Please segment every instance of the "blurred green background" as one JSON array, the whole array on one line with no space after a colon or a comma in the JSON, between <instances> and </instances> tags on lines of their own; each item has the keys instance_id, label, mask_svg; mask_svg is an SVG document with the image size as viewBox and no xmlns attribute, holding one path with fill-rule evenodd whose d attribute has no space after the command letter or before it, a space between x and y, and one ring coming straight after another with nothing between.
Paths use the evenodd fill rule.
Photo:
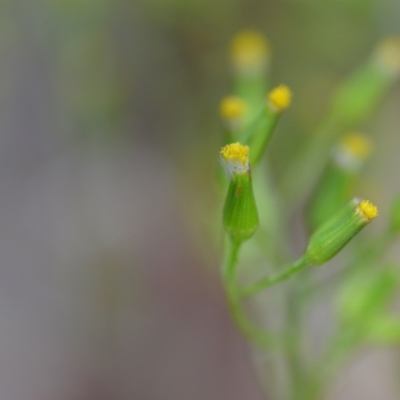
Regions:
<instances>
[{"instance_id":1,"label":"blurred green background","mask_svg":"<svg viewBox=\"0 0 400 400\"><path fill-rule=\"evenodd\" d=\"M85 0L2 0L0 4L0 261L0 398L10 400L96 400L121 399L150 400L257 400L262 399L247 348L230 322L218 279L218 250L207 235L203 222L214 199L215 171L221 138L218 105L221 98L230 93L231 73L227 49L231 37L241 29L253 28L267 35L272 45L272 84L286 83L294 91L293 105L280 122L269 152L276 179L296 149L316 127L326 111L332 91L343 78L368 57L375 44L386 35L400 34L400 2L393 0ZM385 218L391 196L398 192L398 138L400 90L395 87L363 129L376 139L376 149L365 184ZM392 389L397 378L392 351L371 349L349 366L331 394L331 399L395 399Z\"/></svg>"}]
</instances>

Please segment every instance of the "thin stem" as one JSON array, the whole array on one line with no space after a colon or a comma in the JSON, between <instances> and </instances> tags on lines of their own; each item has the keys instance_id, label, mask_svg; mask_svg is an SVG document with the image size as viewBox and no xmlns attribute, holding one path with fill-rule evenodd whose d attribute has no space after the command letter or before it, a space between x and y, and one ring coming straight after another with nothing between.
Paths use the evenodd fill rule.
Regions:
<instances>
[{"instance_id":1,"label":"thin stem","mask_svg":"<svg viewBox=\"0 0 400 400\"><path fill-rule=\"evenodd\" d=\"M258 126L265 117L266 113L266 107L262 107L262 109L257 112L253 120L249 126L244 130L241 137L241 141L247 145L250 141L252 137Z\"/></svg>"},{"instance_id":2,"label":"thin stem","mask_svg":"<svg viewBox=\"0 0 400 400\"><path fill-rule=\"evenodd\" d=\"M304 305L301 300L302 296L302 291L304 287L304 279L306 274L296 275L290 283L286 300L286 354L288 365L288 371L290 379L290 398L294 400L308 400L306 386L306 377L307 373L305 364L302 344L303 340Z\"/></svg>"},{"instance_id":3,"label":"thin stem","mask_svg":"<svg viewBox=\"0 0 400 400\"><path fill-rule=\"evenodd\" d=\"M294 274L312 265L304 256L302 256L291 264L285 269L281 272L276 273L266 277L262 279L254 284L244 288L240 288L240 293L242 297L249 297L256 294L261 291L279 282L283 281L287 279Z\"/></svg>"},{"instance_id":4,"label":"thin stem","mask_svg":"<svg viewBox=\"0 0 400 400\"><path fill-rule=\"evenodd\" d=\"M226 282L230 282L235 278L238 256L241 244L230 240L227 244L228 249L225 253L225 257L223 269L223 276Z\"/></svg>"},{"instance_id":5,"label":"thin stem","mask_svg":"<svg viewBox=\"0 0 400 400\"><path fill-rule=\"evenodd\" d=\"M236 275L238 255L240 248L240 243L230 242L227 250L225 253L225 259L223 275L225 290L231 315L242 335L252 344L264 350L272 348L272 343L276 340L273 336L249 320L243 308L241 301L240 290L235 280Z\"/></svg>"},{"instance_id":6,"label":"thin stem","mask_svg":"<svg viewBox=\"0 0 400 400\"><path fill-rule=\"evenodd\" d=\"M307 382L307 391L310 400L318 400L339 370L340 366L343 362L359 345L362 328L352 328L349 326L340 326L332 335L331 339L326 347L324 352L310 372ZM345 268L332 278L313 287L309 291L306 295L306 298L313 294L321 293L321 289L326 289L327 284L337 283L340 279L344 279L346 275L354 273L361 269L367 274L367 270L374 266L376 261L380 258L390 245L393 239L391 232L386 232L370 246L365 246L364 250L357 254L356 258Z\"/></svg>"},{"instance_id":7,"label":"thin stem","mask_svg":"<svg viewBox=\"0 0 400 400\"><path fill-rule=\"evenodd\" d=\"M294 205L300 203L309 193L317 181L326 163L328 153L337 132L337 121L329 115L317 131L299 151L285 172L280 184L280 190L283 196L286 205L285 209L292 210Z\"/></svg>"}]
</instances>

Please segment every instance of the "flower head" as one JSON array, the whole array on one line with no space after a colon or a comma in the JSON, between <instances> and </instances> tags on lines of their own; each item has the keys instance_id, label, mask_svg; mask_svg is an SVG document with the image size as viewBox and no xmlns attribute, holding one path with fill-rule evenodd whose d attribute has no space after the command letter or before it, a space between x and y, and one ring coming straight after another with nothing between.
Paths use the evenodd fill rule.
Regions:
<instances>
[{"instance_id":1,"label":"flower head","mask_svg":"<svg viewBox=\"0 0 400 400\"><path fill-rule=\"evenodd\" d=\"M253 192L249 161L249 148L238 143L232 143L222 148L220 152L222 164L230 179L227 196L226 196L223 215L224 228L234 242L239 243L246 240L254 234L257 229L259 221L258 217L258 213Z\"/></svg>"},{"instance_id":2,"label":"flower head","mask_svg":"<svg viewBox=\"0 0 400 400\"><path fill-rule=\"evenodd\" d=\"M220 114L223 119L228 120L235 120L242 117L246 109L246 105L244 101L238 97L234 96L227 96L221 101L220 106Z\"/></svg>"},{"instance_id":3,"label":"flower head","mask_svg":"<svg viewBox=\"0 0 400 400\"><path fill-rule=\"evenodd\" d=\"M374 55L374 60L382 69L384 71L390 75L398 76L400 72L400 37L391 36L386 38L380 42L375 50Z\"/></svg>"},{"instance_id":4,"label":"flower head","mask_svg":"<svg viewBox=\"0 0 400 400\"><path fill-rule=\"evenodd\" d=\"M372 143L366 136L359 132L350 132L342 138L334 150L333 155L334 162L339 166L347 170L357 170L370 155L372 153L373 149Z\"/></svg>"},{"instance_id":5,"label":"flower head","mask_svg":"<svg viewBox=\"0 0 400 400\"><path fill-rule=\"evenodd\" d=\"M291 103L292 94L289 88L285 85L279 85L271 91L268 95L268 102L271 108L274 112L279 113L286 109Z\"/></svg>"},{"instance_id":6,"label":"flower head","mask_svg":"<svg viewBox=\"0 0 400 400\"><path fill-rule=\"evenodd\" d=\"M246 30L238 33L231 42L230 51L231 58L234 65L239 71L249 73L260 71L266 66L270 53L270 46L265 36L254 30Z\"/></svg>"},{"instance_id":7,"label":"flower head","mask_svg":"<svg viewBox=\"0 0 400 400\"><path fill-rule=\"evenodd\" d=\"M228 176L230 177L234 174L241 174L246 173L250 170L249 161L249 147L241 144L237 142L237 143L228 144L222 148L220 152L222 165Z\"/></svg>"},{"instance_id":8,"label":"flower head","mask_svg":"<svg viewBox=\"0 0 400 400\"><path fill-rule=\"evenodd\" d=\"M356 210L362 218L363 218L367 221L369 221L377 217L378 215L378 210L376 206L368 200L364 200L360 202L361 203L357 206Z\"/></svg>"},{"instance_id":9,"label":"flower head","mask_svg":"<svg viewBox=\"0 0 400 400\"><path fill-rule=\"evenodd\" d=\"M354 198L335 213L311 236L306 252L306 256L310 263L315 265L319 265L323 264L331 259L363 228L371 221L378 216L378 211L377 207L367 200L362 200Z\"/></svg>"}]
</instances>

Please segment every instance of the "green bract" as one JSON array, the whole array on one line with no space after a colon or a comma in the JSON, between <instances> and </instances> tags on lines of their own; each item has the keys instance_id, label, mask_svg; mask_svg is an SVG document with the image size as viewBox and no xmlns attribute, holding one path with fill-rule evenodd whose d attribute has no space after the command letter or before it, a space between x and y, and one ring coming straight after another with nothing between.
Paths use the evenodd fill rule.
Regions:
<instances>
[{"instance_id":1,"label":"green bract","mask_svg":"<svg viewBox=\"0 0 400 400\"><path fill-rule=\"evenodd\" d=\"M372 219L377 215L377 210L372 204L366 201L361 201L357 199L352 199L319 228L311 237L306 252L306 257L313 265L321 265L328 261L332 258Z\"/></svg>"},{"instance_id":2,"label":"green bract","mask_svg":"<svg viewBox=\"0 0 400 400\"><path fill-rule=\"evenodd\" d=\"M251 176L250 171L243 173L234 173L231 178L224 208L223 217L224 227L229 234L232 240L239 243L249 238L254 234L258 227L259 221L258 214L253 192Z\"/></svg>"}]
</instances>

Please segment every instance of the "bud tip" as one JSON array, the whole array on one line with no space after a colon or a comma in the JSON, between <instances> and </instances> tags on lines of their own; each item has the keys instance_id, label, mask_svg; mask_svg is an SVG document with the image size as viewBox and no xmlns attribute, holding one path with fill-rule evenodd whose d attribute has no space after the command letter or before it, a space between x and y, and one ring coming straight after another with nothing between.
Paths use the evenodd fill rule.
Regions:
<instances>
[{"instance_id":1,"label":"bud tip","mask_svg":"<svg viewBox=\"0 0 400 400\"><path fill-rule=\"evenodd\" d=\"M249 147L247 146L241 145L241 144L237 142L237 143L228 144L221 149L220 153L225 160L225 161L230 162L238 162L242 164L244 166L248 163Z\"/></svg>"},{"instance_id":2,"label":"bud tip","mask_svg":"<svg viewBox=\"0 0 400 400\"><path fill-rule=\"evenodd\" d=\"M245 30L238 33L232 40L230 50L232 61L237 67L246 69L251 68L259 68L266 64L270 53L270 45L264 35L254 30Z\"/></svg>"},{"instance_id":3,"label":"bud tip","mask_svg":"<svg viewBox=\"0 0 400 400\"><path fill-rule=\"evenodd\" d=\"M361 214L362 217L369 221L377 217L378 215L378 209L374 204L367 200L363 200L357 207L357 211Z\"/></svg>"},{"instance_id":4,"label":"bud tip","mask_svg":"<svg viewBox=\"0 0 400 400\"><path fill-rule=\"evenodd\" d=\"M239 98L235 96L228 96L223 98L220 104L220 114L223 119L228 120L236 120L242 117L246 109L245 102Z\"/></svg>"},{"instance_id":5,"label":"bud tip","mask_svg":"<svg viewBox=\"0 0 400 400\"><path fill-rule=\"evenodd\" d=\"M382 40L378 45L375 51L375 59L379 64L386 72L395 76L398 76L400 72L400 37L396 36L389 36Z\"/></svg>"},{"instance_id":6,"label":"bud tip","mask_svg":"<svg viewBox=\"0 0 400 400\"><path fill-rule=\"evenodd\" d=\"M274 111L279 112L283 111L285 109L289 106L291 102L292 94L289 88L285 85L280 85L275 88L268 94L268 98L270 106L272 107Z\"/></svg>"}]
</instances>

